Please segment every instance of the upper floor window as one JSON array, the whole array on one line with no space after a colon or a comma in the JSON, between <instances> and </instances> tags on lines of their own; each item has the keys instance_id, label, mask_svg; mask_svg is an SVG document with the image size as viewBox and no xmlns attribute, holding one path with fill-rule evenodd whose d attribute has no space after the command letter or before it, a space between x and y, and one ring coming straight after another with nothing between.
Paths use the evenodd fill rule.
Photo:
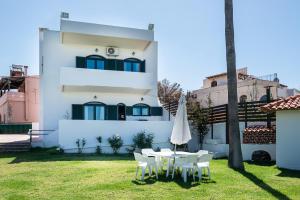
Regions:
<instances>
[{"instance_id":1,"label":"upper floor window","mask_svg":"<svg viewBox=\"0 0 300 200\"><path fill-rule=\"evenodd\" d=\"M149 116L150 114L150 107L148 105L144 104L135 104L137 105L133 105L133 116Z\"/></svg>"},{"instance_id":2,"label":"upper floor window","mask_svg":"<svg viewBox=\"0 0 300 200\"><path fill-rule=\"evenodd\" d=\"M219 84L216 83L218 82L214 80L214 81L211 82L211 87L215 87Z\"/></svg>"},{"instance_id":3,"label":"upper floor window","mask_svg":"<svg viewBox=\"0 0 300 200\"><path fill-rule=\"evenodd\" d=\"M125 59L124 62L124 71L140 72L142 71L141 68L141 63L142 63L139 59L133 58L127 58L129 59Z\"/></svg>"},{"instance_id":4,"label":"upper floor window","mask_svg":"<svg viewBox=\"0 0 300 200\"><path fill-rule=\"evenodd\" d=\"M240 103L245 103L247 100L247 96L246 95L242 95L241 97L240 95Z\"/></svg>"},{"instance_id":5,"label":"upper floor window","mask_svg":"<svg viewBox=\"0 0 300 200\"><path fill-rule=\"evenodd\" d=\"M105 118L105 104L104 104L100 102L92 102L84 104L84 119L87 120L104 120Z\"/></svg>"},{"instance_id":6,"label":"upper floor window","mask_svg":"<svg viewBox=\"0 0 300 200\"><path fill-rule=\"evenodd\" d=\"M105 58L101 56L95 55L90 56L86 57L86 68L89 69L99 69L104 70L105 64Z\"/></svg>"}]
</instances>

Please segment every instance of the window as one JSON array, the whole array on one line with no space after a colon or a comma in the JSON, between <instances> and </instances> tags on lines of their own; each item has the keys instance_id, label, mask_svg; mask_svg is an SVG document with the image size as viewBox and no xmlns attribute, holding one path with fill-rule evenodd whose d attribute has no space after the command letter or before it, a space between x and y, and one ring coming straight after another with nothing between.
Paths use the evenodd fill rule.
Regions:
<instances>
[{"instance_id":1,"label":"window","mask_svg":"<svg viewBox=\"0 0 300 200\"><path fill-rule=\"evenodd\" d=\"M144 104L137 104L133 106L133 116L149 116L150 114L150 107L148 105Z\"/></svg>"},{"instance_id":2,"label":"window","mask_svg":"<svg viewBox=\"0 0 300 200\"><path fill-rule=\"evenodd\" d=\"M242 95L241 97L240 95L240 103L245 103L247 100L247 96L246 95Z\"/></svg>"},{"instance_id":3,"label":"window","mask_svg":"<svg viewBox=\"0 0 300 200\"><path fill-rule=\"evenodd\" d=\"M88 103L84 105L84 119L87 120L104 120L105 118L105 104L97 102L93 102L95 103Z\"/></svg>"},{"instance_id":4,"label":"window","mask_svg":"<svg viewBox=\"0 0 300 200\"><path fill-rule=\"evenodd\" d=\"M217 85L217 80L216 82L215 80L211 82L211 87L216 87Z\"/></svg>"},{"instance_id":5,"label":"window","mask_svg":"<svg viewBox=\"0 0 300 200\"><path fill-rule=\"evenodd\" d=\"M86 68L89 69L97 69L104 70L105 62L105 58L104 58L100 56L92 55L94 56L88 56L86 59Z\"/></svg>"},{"instance_id":6,"label":"window","mask_svg":"<svg viewBox=\"0 0 300 200\"><path fill-rule=\"evenodd\" d=\"M260 99L260 101L264 101L267 102L267 95L263 95Z\"/></svg>"},{"instance_id":7,"label":"window","mask_svg":"<svg viewBox=\"0 0 300 200\"><path fill-rule=\"evenodd\" d=\"M125 59L124 62L124 71L139 72L143 71L141 69L141 61L137 59L133 58L128 58L130 59Z\"/></svg>"}]
</instances>

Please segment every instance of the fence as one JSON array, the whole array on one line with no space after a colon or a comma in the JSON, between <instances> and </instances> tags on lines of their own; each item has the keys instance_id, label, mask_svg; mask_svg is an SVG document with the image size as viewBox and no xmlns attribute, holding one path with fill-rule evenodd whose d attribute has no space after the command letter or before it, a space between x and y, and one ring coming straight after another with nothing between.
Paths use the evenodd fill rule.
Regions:
<instances>
[{"instance_id":1,"label":"fence","mask_svg":"<svg viewBox=\"0 0 300 200\"><path fill-rule=\"evenodd\" d=\"M271 129L271 126L272 122L276 121L276 117L275 113L265 113L260 110L260 106L261 107L267 104L269 102L263 101L254 101L252 102L247 102L239 103L238 106L238 112L239 122L244 122L245 124L245 128L249 127L248 126L248 122L266 122L267 127ZM223 104L225 105L213 106L215 107L206 108L202 111L207 114L208 119L213 139L213 132L214 132L213 128L213 124L220 123L226 123L226 143L230 142L229 141L228 118L228 104ZM171 114L175 116L178 106L178 102L174 102L167 104L163 104L163 107L168 110ZM188 113L189 116L191 116L191 113Z\"/></svg>"},{"instance_id":2,"label":"fence","mask_svg":"<svg viewBox=\"0 0 300 200\"><path fill-rule=\"evenodd\" d=\"M32 130L32 124L0 124L0 134L22 134L27 133L31 128Z\"/></svg>"}]
</instances>

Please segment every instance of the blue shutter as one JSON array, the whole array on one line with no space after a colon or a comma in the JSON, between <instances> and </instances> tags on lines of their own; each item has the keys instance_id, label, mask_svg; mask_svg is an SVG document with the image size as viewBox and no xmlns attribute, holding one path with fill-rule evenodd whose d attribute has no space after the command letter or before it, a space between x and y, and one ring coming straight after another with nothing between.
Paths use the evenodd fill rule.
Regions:
<instances>
[{"instance_id":1,"label":"blue shutter","mask_svg":"<svg viewBox=\"0 0 300 200\"><path fill-rule=\"evenodd\" d=\"M76 59L76 68L86 68L86 58L85 57L81 57L77 56Z\"/></svg>"},{"instance_id":2,"label":"blue shutter","mask_svg":"<svg viewBox=\"0 0 300 200\"><path fill-rule=\"evenodd\" d=\"M126 106L126 115L128 116L132 116L133 112L133 110L132 106Z\"/></svg>"},{"instance_id":3,"label":"blue shutter","mask_svg":"<svg viewBox=\"0 0 300 200\"><path fill-rule=\"evenodd\" d=\"M145 72L146 71L145 68L145 60L141 62L141 72Z\"/></svg>"},{"instance_id":4,"label":"blue shutter","mask_svg":"<svg viewBox=\"0 0 300 200\"><path fill-rule=\"evenodd\" d=\"M105 106L107 107L107 120L117 120L117 106L115 105L109 105Z\"/></svg>"},{"instance_id":5,"label":"blue shutter","mask_svg":"<svg viewBox=\"0 0 300 200\"><path fill-rule=\"evenodd\" d=\"M151 106L150 111L151 116L162 116L163 114L163 112L162 107L152 107Z\"/></svg>"},{"instance_id":6,"label":"blue shutter","mask_svg":"<svg viewBox=\"0 0 300 200\"><path fill-rule=\"evenodd\" d=\"M104 69L107 70L116 70L116 60L114 59L107 59L105 63L105 65Z\"/></svg>"},{"instance_id":7,"label":"blue shutter","mask_svg":"<svg viewBox=\"0 0 300 200\"><path fill-rule=\"evenodd\" d=\"M72 119L75 120L83 120L84 118L83 105L77 104L73 104L72 107Z\"/></svg>"},{"instance_id":8,"label":"blue shutter","mask_svg":"<svg viewBox=\"0 0 300 200\"><path fill-rule=\"evenodd\" d=\"M119 71L124 71L124 64L123 60L116 60L116 70Z\"/></svg>"}]
</instances>

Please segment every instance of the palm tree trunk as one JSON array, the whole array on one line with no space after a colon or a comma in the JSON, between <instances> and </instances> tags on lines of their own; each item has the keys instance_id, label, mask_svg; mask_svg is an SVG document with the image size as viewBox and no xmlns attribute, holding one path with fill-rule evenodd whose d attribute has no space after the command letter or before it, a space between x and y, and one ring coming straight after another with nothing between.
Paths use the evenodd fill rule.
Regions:
<instances>
[{"instance_id":1,"label":"palm tree trunk","mask_svg":"<svg viewBox=\"0 0 300 200\"><path fill-rule=\"evenodd\" d=\"M238 114L237 89L236 65L236 60L234 38L233 13L233 4L232 0L225 0L225 25L226 47L227 73L228 85L228 114L229 120L228 118L229 124L229 156L228 163L229 167L236 169L244 169L242 154L241 148L240 135L239 123Z\"/></svg>"}]
</instances>

